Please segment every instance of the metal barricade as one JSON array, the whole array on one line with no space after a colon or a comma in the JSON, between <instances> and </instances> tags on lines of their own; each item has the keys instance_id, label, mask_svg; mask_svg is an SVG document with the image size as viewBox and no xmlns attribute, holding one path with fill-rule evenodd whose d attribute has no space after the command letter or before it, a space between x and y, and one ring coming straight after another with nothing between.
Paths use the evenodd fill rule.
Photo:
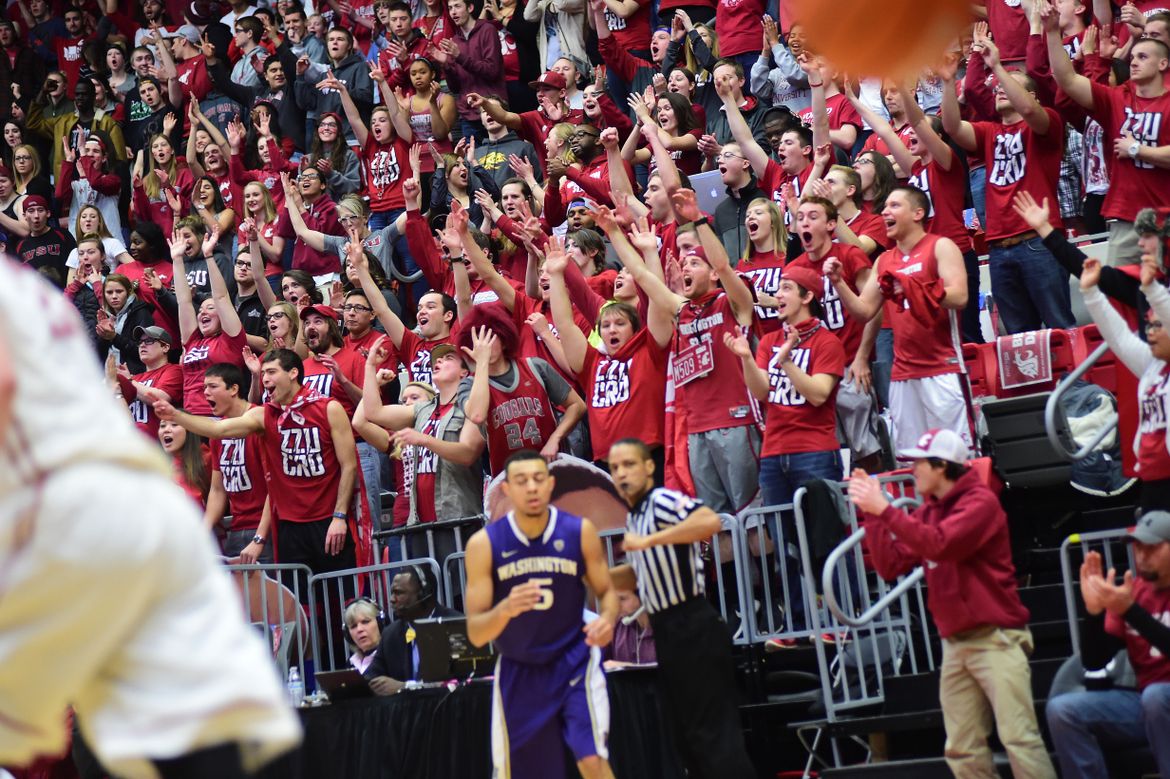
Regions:
<instances>
[{"instance_id":1,"label":"metal barricade","mask_svg":"<svg viewBox=\"0 0 1170 779\"><path fill-rule=\"evenodd\" d=\"M1072 447L1067 443L1071 439L1067 417L1061 404L1061 400L1078 380L1088 372L1098 360L1110 351L1108 343L1102 343L1078 366L1055 386L1046 403L1044 413L1045 432L1055 451L1063 458L1075 462L1088 457L1105 438L1117 428L1117 423L1103 426L1093 439L1078 449L1074 449L1076 442L1072 441Z\"/></svg>"},{"instance_id":2,"label":"metal barricade","mask_svg":"<svg viewBox=\"0 0 1170 779\"><path fill-rule=\"evenodd\" d=\"M356 597L368 597L375 601L389 617L389 589L394 576L413 566L419 566L428 577L428 583L435 588L436 598L442 602L444 590L441 585L442 573L439 563L434 558L415 558L392 563L387 563L313 575L309 577L309 611L317 671L339 670L346 667L346 659L343 616L345 604Z\"/></svg>"},{"instance_id":3,"label":"metal barricade","mask_svg":"<svg viewBox=\"0 0 1170 779\"><path fill-rule=\"evenodd\" d=\"M1073 564L1072 551L1074 547L1079 548L1081 561L1089 551L1099 551L1102 556L1102 569L1105 574L1112 568L1120 573L1123 569L1119 562L1124 559L1129 570L1136 570L1132 545L1128 541L1128 528L1091 532L1071 535L1062 542L1060 549L1060 559L1066 608L1073 653L1080 655L1079 641L1078 608L1080 601L1080 563Z\"/></svg>"},{"instance_id":4,"label":"metal barricade","mask_svg":"<svg viewBox=\"0 0 1170 779\"><path fill-rule=\"evenodd\" d=\"M458 552L448 556L443 562L443 573L444 591L447 595L447 601L443 604L451 608L459 610L454 602L454 594L466 592L466 552ZM453 566L455 570L456 576L452 576Z\"/></svg>"},{"instance_id":5,"label":"metal barricade","mask_svg":"<svg viewBox=\"0 0 1170 779\"><path fill-rule=\"evenodd\" d=\"M742 597L739 605L740 615L747 627L746 643L755 643L773 639L806 639L814 634L808 619L812 604L798 574L799 541L795 532L795 514L793 504L745 509L736 518L739 532L740 552L736 567Z\"/></svg>"},{"instance_id":6,"label":"metal barricade","mask_svg":"<svg viewBox=\"0 0 1170 779\"><path fill-rule=\"evenodd\" d=\"M860 544L866 530L859 528L856 508L847 500L849 536L826 557L821 575L824 608L811 608L810 615L827 722L839 721L843 712L880 704L885 701L884 678L909 672L913 674L936 669L935 653L929 633L929 621L922 589L923 572L920 567L891 586L879 576L868 577ZM796 493L794 504L805 591L811 595L816 592L817 576L810 548L811 517L806 517L801 507L806 490L802 486ZM895 507L918 505L917 499L906 495L892 500ZM841 766L841 753L836 737L831 740L835 765ZM823 731L818 729L809 754L814 755ZM898 476L885 484L906 487L906 479ZM828 645L835 649L831 658Z\"/></svg>"},{"instance_id":7,"label":"metal barricade","mask_svg":"<svg viewBox=\"0 0 1170 779\"><path fill-rule=\"evenodd\" d=\"M451 554L463 552L472 534L484 526L485 515L475 515L428 523L422 523L384 530L375 534L375 539L386 549L398 544L398 555L391 554L389 558L400 560L415 556L443 560ZM425 550L416 547L425 538ZM411 556L412 547L416 554Z\"/></svg>"},{"instance_id":8,"label":"metal barricade","mask_svg":"<svg viewBox=\"0 0 1170 779\"><path fill-rule=\"evenodd\" d=\"M296 667L301 678L305 680L305 661L312 658L311 621L302 604L302 596L308 596L301 589L302 583L307 583L311 574L309 568L302 564L228 564L224 566L241 596L245 619L260 632L266 645L270 650L282 682L288 679L289 668Z\"/></svg>"}]
</instances>

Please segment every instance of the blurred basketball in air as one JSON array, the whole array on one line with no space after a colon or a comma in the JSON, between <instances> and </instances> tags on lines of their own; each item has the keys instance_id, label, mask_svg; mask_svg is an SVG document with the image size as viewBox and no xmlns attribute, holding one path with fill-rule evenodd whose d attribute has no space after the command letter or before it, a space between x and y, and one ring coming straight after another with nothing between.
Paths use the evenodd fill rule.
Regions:
<instances>
[{"instance_id":1,"label":"blurred basketball in air","mask_svg":"<svg viewBox=\"0 0 1170 779\"><path fill-rule=\"evenodd\" d=\"M791 20L803 26L807 49L830 60L836 70L859 76L876 76L902 78L939 62L940 56L971 21L969 0L842 0L791 0Z\"/></svg>"}]
</instances>

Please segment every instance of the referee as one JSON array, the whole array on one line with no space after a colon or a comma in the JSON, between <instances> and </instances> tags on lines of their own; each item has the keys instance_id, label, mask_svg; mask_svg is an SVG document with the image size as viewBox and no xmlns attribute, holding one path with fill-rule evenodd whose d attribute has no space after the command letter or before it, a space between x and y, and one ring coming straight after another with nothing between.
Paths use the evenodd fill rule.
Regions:
<instances>
[{"instance_id":1,"label":"referee","mask_svg":"<svg viewBox=\"0 0 1170 779\"><path fill-rule=\"evenodd\" d=\"M609 450L609 467L616 486L631 508L623 544L631 565L615 568L614 577L628 581L636 574L638 591L654 631L658 663L658 681L661 709L672 725L676 748L691 778L747 779L757 775L746 753L737 707L730 637L726 626L706 599L699 542L709 539L722 528L718 516L702 503L679 492L654 487L655 464L647 444L633 437L617 441Z\"/></svg>"}]
</instances>

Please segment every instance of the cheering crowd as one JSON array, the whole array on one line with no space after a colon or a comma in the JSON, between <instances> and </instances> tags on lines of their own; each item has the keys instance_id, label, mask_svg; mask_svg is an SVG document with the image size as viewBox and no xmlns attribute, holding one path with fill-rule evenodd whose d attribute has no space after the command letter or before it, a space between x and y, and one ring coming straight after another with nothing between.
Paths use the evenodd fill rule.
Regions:
<instances>
[{"instance_id":1,"label":"cheering crowd","mask_svg":"<svg viewBox=\"0 0 1170 779\"><path fill-rule=\"evenodd\" d=\"M57 286L77 310L110 381L137 426L173 457L175 479L200 506L225 555L249 562L304 563L316 574L373 563L372 532L482 515L485 485L519 451L573 455L607 470L614 445L634 438L644 444L654 481L695 497L717 514L788 503L807 480L844 478L846 462L875 473L942 430L962 460L973 442L973 410L960 347L995 335L1074 327L1069 275L1078 277L1087 310L1118 357L1139 379L1134 442L1143 510L1170 509L1166 242L1170 232L1170 11L1151 0L1117 6L1106 0L988 0L967 33L915 79L883 81L840 72L814 49L787 0L282 0L260 8L244 0L13 0L1 22L0 244ZM390 560L455 553L456 535L445 530L390 546ZM1075 247L1075 235L1109 233L1105 267ZM1116 592L1091 590L1085 603L1118 621ZM990 287L981 289L979 255L986 249Z\"/></svg>"}]
</instances>

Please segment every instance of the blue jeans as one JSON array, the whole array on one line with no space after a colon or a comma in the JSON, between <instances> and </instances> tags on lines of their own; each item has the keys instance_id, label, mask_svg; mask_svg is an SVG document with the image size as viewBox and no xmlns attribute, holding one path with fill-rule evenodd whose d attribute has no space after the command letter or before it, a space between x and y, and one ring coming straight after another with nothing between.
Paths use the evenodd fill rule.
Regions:
<instances>
[{"instance_id":1,"label":"blue jeans","mask_svg":"<svg viewBox=\"0 0 1170 779\"><path fill-rule=\"evenodd\" d=\"M969 174L969 181L972 203L978 217L981 226L986 229L985 191L986 187L986 170L985 166L979 166L970 169Z\"/></svg>"},{"instance_id":2,"label":"blue jeans","mask_svg":"<svg viewBox=\"0 0 1170 779\"><path fill-rule=\"evenodd\" d=\"M1115 751L1147 745L1153 752L1160 774L1165 777L1170 775L1170 683L1149 684L1142 692L1121 689L1068 693L1049 700L1046 709L1047 720L1064 779L1092 779L1108 776L1103 750Z\"/></svg>"},{"instance_id":3,"label":"blue jeans","mask_svg":"<svg viewBox=\"0 0 1170 779\"><path fill-rule=\"evenodd\" d=\"M381 523L381 458L386 456L370 444L364 441L358 441L357 450L364 483L365 493L370 511L373 519L373 528L375 532L382 530Z\"/></svg>"},{"instance_id":4,"label":"blue jeans","mask_svg":"<svg viewBox=\"0 0 1170 779\"><path fill-rule=\"evenodd\" d=\"M805 482L816 479L840 480L842 473L842 464L839 450L831 450L777 455L760 458L760 485L763 506L778 506L792 503L795 493ZM768 528L776 548L776 561L781 564L791 600L793 627L798 630L807 628L799 552L794 556L792 550L799 550L799 538L793 512L784 512L779 515L779 527L776 514L768 515Z\"/></svg>"},{"instance_id":5,"label":"blue jeans","mask_svg":"<svg viewBox=\"0 0 1170 779\"><path fill-rule=\"evenodd\" d=\"M1060 329L1074 327L1075 321L1071 309L1068 273L1058 265L1038 236L1008 247L991 247L989 253L992 292L1001 321L1009 334L1038 330L1043 326Z\"/></svg>"},{"instance_id":6,"label":"blue jeans","mask_svg":"<svg viewBox=\"0 0 1170 779\"><path fill-rule=\"evenodd\" d=\"M879 329L875 342L872 370L875 390L883 408L889 408L889 390L892 372L892 364L894 359L893 330L888 328Z\"/></svg>"}]
</instances>

